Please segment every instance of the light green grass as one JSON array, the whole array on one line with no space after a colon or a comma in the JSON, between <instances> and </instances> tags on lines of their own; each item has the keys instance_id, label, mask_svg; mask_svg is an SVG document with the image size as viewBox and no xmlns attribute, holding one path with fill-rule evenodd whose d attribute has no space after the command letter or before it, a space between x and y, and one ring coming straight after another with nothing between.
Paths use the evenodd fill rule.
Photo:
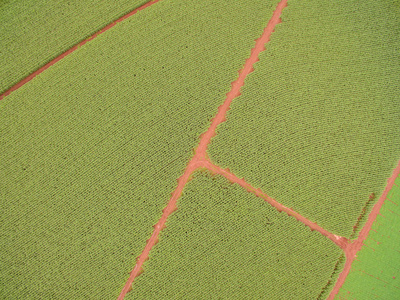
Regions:
<instances>
[{"instance_id":1,"label":"light green grass","mask_svg":"<svg viewBox=\"0 0 400 300\"><path fill-rule=\"evenodd\" d=\"M362 248L353 264L350 272L336 299L342 299L351 300L358 299L362 300L377 299L400 299L400 194L400 176L395 180L395 184L389 193L371 230Z\"/></svg>"},{"instance_id":2,"label":"light green grass","mask_svg":"<svg viewBox=\"0 0 400 300\"><path fill-rule=\"evenodd\" d=\"M178 209L167 220L166 227L160 234L160 239L150 253L149 260L144 263L144 273L135 279L132 291L126 295L127 299L316 299L326 285L342 252L333 242L284 213L279 212L269 204L236 184L231 184L221 176L214 177L204 174L196 173L193 180L186 185L182 195L177 204Z\"/></svg>"},{"instance_id":3,"label":"light green grass","mask_svg":"<svg viewBox=\"0 0 400 300\"><path fill-rule=\"evenodd\" d=\"M291 208L335 234L350 237L354 226L372 192L378 200L400 156L400 56L398 50L400 46L400 8L397 1L327 1L289 1L282 15L282 22L277 27L255 67L255 71L248 76L241 96L233 101L225 123L219 126L209 149L209 155L216 164L227 167L240 178L244 177L247 181L284 205Z\"/></svg>"},{"instance_id":4,"label":"light green grass","mask_svg":"<svg viewBox=\"0 0 400 300\"><path fill-rule=\"evenodd\" d=\"M259 1L230 3L218 1L160 1L116 26L66 57L0 102L0 299L115 299L125 283L137 257L143 249L171 194L176 187L176 180L182 173L192 154L192 150L198 143L198 137L209 127L209 121L216 113L237 74L272 14L276 1Z\"/></svg>"},{"instance_id":5,"label":"light green grass","mask_svg":"<svg viewBox=\"0 0 400 300\"><path fill-rule=\"evenodd\" d=\"M67 1L29 0L10 0L0 2L0 94L33 72L73 46L98 31L106 25L149 1L150 0L71 0Z\"/></svg>"}]
</instances>

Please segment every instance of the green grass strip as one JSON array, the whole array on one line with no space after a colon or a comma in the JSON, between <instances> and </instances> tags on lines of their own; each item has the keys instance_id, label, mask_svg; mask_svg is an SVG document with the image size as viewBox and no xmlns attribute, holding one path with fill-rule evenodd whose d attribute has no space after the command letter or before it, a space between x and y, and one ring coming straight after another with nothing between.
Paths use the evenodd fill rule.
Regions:
<instances>
[{"instance_id":1,"label":"green grass strip","mask_svg":"<svg viewBox=\"0 0 400 300\"><path fill-rule=\"evenodd\" d=\"M0 104L0 282L0 299L112 299L117 297L153 229L176 186L176 179L181 176L201 133L205 132L243 64L271 16L277 2L260 0L232 5L222 1L197 1L178 0L158 2L117 25L69 55L2 100Z\"/></svg>"},{"instance_id":2,"label":"green grass strip","mask_svg":"<svg viewBox=\"0 0 400 300\"><path fill-rule=\"evenodd\" d=\"M95 33L108 24L149 1L150 0L121 0L117 1L103 0L75 0L69 1L23 0L0 1L0 94L27 76L76 44Z\"/></svg>"},{"instance_id":3,"label":"green grass strip","mask_svg":"<svg viewBox=\"0 0 400 300\"><path fill-rule=\"evenodd\" d=\"M216 137L212 140L209 150L210 157L217 164L230 170L284 205L293 209L333 233L347 237L352 235L353 227L369 199L370 193L375 193L375 203L381 194L400 157L400 87L399 83L400 71L399 47L400 7L398 2L388 1L289 1L282 15L282 23L277 25L276 29L255 67L255 71L248 76L240 97L234 100L228 113L226 122L219 126ZM360 221L359 230L365 222L365 218Z\"/></svg>"},{"instance_id":4,"label":"green grass strip","mask_svg":"<svg viewBox=\"0 0 400 300\"><path fill-rule=\"evenodd\" d=\"M177 204L178 208L167 220L166 227L160 234L160 239L150 253L149 259L144 265L144 273L134 280L133 290L127 294L126 299L316 299L329 279L342 252L337 246L324 236L283 213L279 212L265 201L246 191L238 185L229 183L226 179L220 176L211 176L197 172L192 180L186 185L182 195Z\"/></svg>"},{"instance_id":5,"label":"green grass strip","mask_svg":"<svg viewBox=\"0 0 400 300\"><path fill-rule=\"evenodd\" d=\"M353 263L349 274L336 299L345 299L349 300L360 299L400 299L400 234L399 230L400 226L400 176L395 180L395 184L389 193L372 228L367 238L361 251L357 254L357 258Z\"/></svg>"}]
</instances>

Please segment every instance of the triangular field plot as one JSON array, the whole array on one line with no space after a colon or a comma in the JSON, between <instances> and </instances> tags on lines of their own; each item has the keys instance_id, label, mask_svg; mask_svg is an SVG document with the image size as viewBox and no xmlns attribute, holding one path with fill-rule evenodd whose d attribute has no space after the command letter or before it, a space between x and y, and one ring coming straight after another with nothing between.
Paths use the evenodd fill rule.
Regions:
<instances>
[{"instance_id":1,"label":"triangular field plot","mask_svg":"<svg viewBox=\"0 0 400 300\"><path fill-rule=\"evenodd\" d=\"M267 0L245 1L190 0L116 1L104 0L63 2L7 0L0 4L0 299L395 299L400 298L398 253L399 225L400 121L399 4L395 1L329 1Z\"/></svg>"}]
</instances>

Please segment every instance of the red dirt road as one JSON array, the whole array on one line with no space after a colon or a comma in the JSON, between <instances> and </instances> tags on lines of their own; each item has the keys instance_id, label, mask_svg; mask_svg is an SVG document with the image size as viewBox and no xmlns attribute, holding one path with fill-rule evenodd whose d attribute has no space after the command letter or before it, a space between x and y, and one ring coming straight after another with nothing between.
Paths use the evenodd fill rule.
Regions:
<instances>
[{"instance_id":1,"label":"red dirt road","mask_svg":"<svg viewBox=\"0 0 400 300\"><path fill-rule=\"evenodd\" d=\"M346 256L346 261L345 266L328 298L330 300L334 299L344 282L350 271L352 263L361 249L364 241L367 237L378 214L388 194L400 172L400 162L389 179L383 194L373 208L369 216L367 221L356 240L350 240L327 231L315 223L302 216L290 208L284 206L264 193L259 189L253 187L243 179L239 179L227 169L223 169L213 164L208 158L206 151L211 140L215 135L217 126L225 121L226 114L230 107L231 101L240 95L240 91L244 84L246 76L252 72L254 63L258 61L258 57L261 52L265 50L265 45L269 40L272 33L276 25L281 22L280 17L283 10L287 5L287 0L282 0L274 11L273 15L260 38L258 38L249 58L246 61L242 69L239 73L238 79L232 83L232 88L227 94L224 103L218 108L218 112L207 131L201 135L199 144L195 150L193 157L187 166L183 174L177 181L177 188L172 194L168 204L163 211L163 215L154 227L154 230L143 251L137 259L137 262L118 298L123 299L127 293L132 289L132 284L135 278L143 272L142 266L147 259L152 248L158 241L158 235L165 226L166 221L169 215L177 209L176 202L181 195L185 185L191 179L191 175L198 169L207 169L213 173L218 174L223 176L233 183L237 183L249 192L253 193L257 196L262 198L278 210L283 211L312 229L317 231L331 240L343 250ZM162 0L153 0L134 10L108 25L90 37L74 46L45 65L25 78L5 92L0 95L0 100L19 88L60 60L77 49L117 24L144 9Z\"/></svg>"},{"instance_id":2,"label":"red dirt road","mask_svg":"<svg viewBox=\"0 0 400 300\"><path fill-rule=\"evenodd\" d=\"M207 155L206 151L212 137L215 136L215 131L218 125L225 121L226 114L233 99L240 95L240 90L244 83L246 76L253 71L253 64L258 61L258 54L265 49L265 43L267 43L275 27L280 21L280 16L283 9L287 4L287 0L282 0L278 5L262 35L256 42L255 46L252 50L250 58L245 62L244 66L240 72L237 80L232 83L232 88L227 94L226 100L219 108L216 116L213 120L208 130L200 136L200 142L198 146L195 150L195 154L189 163L183 175L178 180L178 185L171 197L167 206L163 211L163 215L159 221L154 227L153 233L141 255L138 258L137 263L132 271L130 276L119 296L119 300L123 299L127 293L132 289L132 284L135 278L143 272L142 267L143 263L148 259L149 253L152 248L158 241L158 236L161 230L165 227L165 223L168 217L173 211L177 209L176 204L177 200L180 196L186 183L190 180L190 175L197 169L207 167L211 164L207 159Z\"/></svg>"},{"instance_id":3,"label":"red dirt road","mask_svg":"<svg viewBox=\"0 0 400 300\"><path fill-rule=\"evenodd\" d=\"M346 257L346 261L345 266L336 283L328 299L329 300L333 300L337 294L344 283L346 278L350 271L352 263L357 256L358 251L360 251L363 245L364 240L367 238L372 226L378 215L380 210L386 199L388 193L394 185L395 179L399 176L400 172L400 161L388 181L384 191L382 195L378 201L374 206L370 214L366 223L362 229L357 239L349 242L346 248L344 249Z\"/></svg>"}]
</instances>

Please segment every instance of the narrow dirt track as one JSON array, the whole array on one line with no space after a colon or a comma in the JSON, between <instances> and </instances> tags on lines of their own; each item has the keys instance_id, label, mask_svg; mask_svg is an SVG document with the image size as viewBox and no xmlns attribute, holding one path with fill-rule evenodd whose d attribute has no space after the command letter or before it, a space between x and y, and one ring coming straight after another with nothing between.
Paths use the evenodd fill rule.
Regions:
<instances>
[{"instance_id":1,"label":"narrow dirt track","mask_svg":"<svg viewBox=\"0 0 400 300\"><path fill-rule=\"evenodd\" d=\"M211 140L216 134L216 128L222 123L226 121L226 114L230 107L231 102L240 95L240 91L244 84L245 78L254 70L253 65L259 60L258 57L261 52L265 50L265 45L269 40L272 33L276 25L281 22L280 16L283 10L287 5L287 0L282 0L277 6L262 35L256 41L255 47L252 49L251 54L240 71L237 80L233 82L231 90L227 93L225 102L219 107L218 112L207 131L200 136L200 141L193 157L187 166L182 176L177 181L177 186L170 199L168 204L163 211L163 214L157 224L153 226L154 230L131 273L129 278L120 294L118 299L123 299L127 292L131 291L133 280L143 272L143 264L149 257L149 253L154 245L158 242L158 235L165 226L166 221L169 215L177 209L176 203L182 192L187 182L191 180L191 176L197 169L206 169L216 174L226 177L230 182L239 184L248 191L262 198L278 210L283 211L312 229L319 232L331 240L344 251L346 258L345 266L328 298L331 300L335 298L350 271L352 263L361 249L383 204L386 199L388 193L393 186L395 179L400 175L400 161L389 180L383 194L374 206L370 214L366 223L360 232L358 238L354 240L349 240L345 238L334 234L324 229L315 223L302 216L292 209L284 206L270 197L259 189L253 187L243 179L239 179L227 169L223 169L215 165L208 159L207 152L207 148ZM153 0L127 14L115 21L109 24L93 35L76 45L43 66L0 95L0 100L19 88L50 67L85 44L129 17L162 0Z\"/></svg>"}]
</instances>

